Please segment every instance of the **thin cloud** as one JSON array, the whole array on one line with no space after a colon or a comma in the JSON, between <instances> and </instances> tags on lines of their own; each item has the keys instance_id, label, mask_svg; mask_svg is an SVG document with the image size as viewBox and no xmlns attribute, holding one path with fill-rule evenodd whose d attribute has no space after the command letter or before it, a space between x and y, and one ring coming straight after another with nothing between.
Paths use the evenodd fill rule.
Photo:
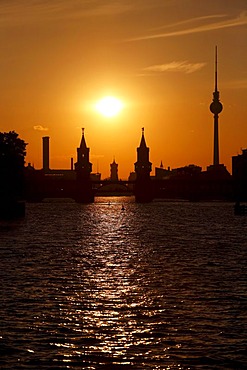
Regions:
<instances>
[{"instance_id":1,"label":"thin cloud","mask_svg":"<svg viewBox=\"0 0 247 370\"><path fill-rule=\"evenodd\" d=\"M176 31L156 34L143 36L134 38L127 40L128 41L137 41L154 39L170 37L181 36L191 34L216 30L233 27L242 26L247 24L247 13L243 11L239 16L235 18L208 24L195 27ZM212 14L211 18L215 17Z\"/></svg>"},{"instance_id":2,"label":"thin cloud","mask_svg":"<svg viewBox=\"0 0 247 370\"><path fill-rule=\"evenodd\" d=\"M32 127L34 128L32 129L39 131L48 131L48 128L46 127L41 126L43 125L36 125Z\"/></svg>"},{"instance_id":3,"label":"thin cloud","mask_svg":"<svg viewBox=\"0 0 247 370\"><path fill-rule=\"evenodd\" d=\"M159 73L166 72L182 72L187 74L195 72L203 68L206 64L207 63L190 63L187 61L175 61L165 64L155 65L143 68L143 71Z\"/></svg>"},{"instance_id":4,"label":"thin cloud","mask_svg":"<svg viewBox=\"0 0 247 370\"><path fill-rule=\"evenodd\" d=\"M170 24L166 25L168 24L159 27L153 28L151 29L155 31L165 29L179 26L193 23L210 20L213 19L223 18L227 16L226 14L217 14L215 15L209 15L205 16L197 17L191 19L187 19L182 21Z\"/></svg>"}]
</instances>

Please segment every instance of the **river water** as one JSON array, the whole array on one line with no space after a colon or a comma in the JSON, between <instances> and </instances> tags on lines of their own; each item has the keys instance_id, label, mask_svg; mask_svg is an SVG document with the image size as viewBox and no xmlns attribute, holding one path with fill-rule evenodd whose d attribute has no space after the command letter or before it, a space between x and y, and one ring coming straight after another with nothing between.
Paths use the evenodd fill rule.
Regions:
<instances>
[{"instance_id":1,"label":"river water","mask_svg":"<svg viewBox=\"0 0 247 370\"><path fill-rule=\"evenodd\" d=\"M0 224L0 298L0 369L140 369L247 369L247 217L233 215L233 203L154 202L149 204L135 204L133 198L101 197L93 204L86 205L76 204L69 201L49 201L37 204L27 204L27 214L24 220Z\"/></svg>"}]
</instances>

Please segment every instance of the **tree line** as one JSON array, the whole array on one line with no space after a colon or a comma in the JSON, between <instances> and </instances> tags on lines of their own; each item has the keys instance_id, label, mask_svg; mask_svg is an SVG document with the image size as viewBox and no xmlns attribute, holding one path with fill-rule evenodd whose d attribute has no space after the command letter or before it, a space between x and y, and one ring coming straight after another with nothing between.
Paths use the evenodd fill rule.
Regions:
<instances>
[{"instance_id":1,"label":"tree line","mask_svg":"<svg viewBox=\"0 0 247 370\"><path fill-rule=\"evenodd\" d=\"M2 202L11 199L19 199L22 197L24 189L24 169L27 143L19 137L19 134L14 131L10 131L8 132L0 132L0 198Z\"/></svg>"}]
</instances>

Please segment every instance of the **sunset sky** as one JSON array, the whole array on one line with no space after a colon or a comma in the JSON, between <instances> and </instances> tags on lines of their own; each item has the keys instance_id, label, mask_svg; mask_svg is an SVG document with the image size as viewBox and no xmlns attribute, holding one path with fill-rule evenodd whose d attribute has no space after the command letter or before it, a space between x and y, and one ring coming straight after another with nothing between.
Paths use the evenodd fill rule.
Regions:
<instances>
[{"instance_id":1,"label":"sunset sky","mask_svg":"<svg viewBox=\"0 0 247 370\"><path fill-rule=\"evenodd\" d=\"M110 175L110 165L114 157L119 166L119 177L126 178L133 169L141 136L141 128L145 127L145 136L154 170L162 161L164 166L173 168L193 164L201 166L204 170L213 162L213 117L209 109L214 88L214 59L215 45L218 45L218 87L223 108L219 118L220 140L220 160L231 172L231 156L241 153L241 148L247 148L247 0L0 0L0 41L1 45L0 64L0 131L14 130L28 143L26 162L30 162L38 169L42 167L42 136L50 136L50 167L54 169L61 168L70 168L70 157L76 158L76 148L80 145L81 127L85 128L86 143L90 148L90 159L93 164L93 172L99 171L105 177ZM125 108L115 117L103 117L94 108L96 102L101 98L109 95L122 100Z\"/></svg>"}]
</instances>

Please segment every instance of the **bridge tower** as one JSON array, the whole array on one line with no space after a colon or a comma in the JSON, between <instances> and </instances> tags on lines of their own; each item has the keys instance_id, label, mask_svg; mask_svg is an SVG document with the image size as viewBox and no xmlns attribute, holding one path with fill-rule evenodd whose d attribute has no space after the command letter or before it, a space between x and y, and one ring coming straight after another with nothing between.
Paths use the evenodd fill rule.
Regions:
<instances>
[{"instance_id":1,"label":"bridge tower","mask_svg":"<svg viewBox=\"0 0 247 370\"><path fill-rule=\"evenodd\" d=\"M82 136L80 146L77 150L77 162L75 163L76 179L76 193L75 200L80 203L90 203L94 201L94 197L92 187L92 182L90 176L92 169L92 165L89 160L89 153L90 149L86 145L85 137L84 132L84 128L82 128Z\"/></svg>"},{"instance_id":2,"label":"bridge tower","mask_svg":"<svg viewBox=\"0 0 247 370\"><path fill-rule=\"evenodd\" d=\"M118 165L115 161L115 157L113 161L110 165L110 180L113 181L118 181Z\"/></svg>"},{"instance_id":3,"label":"bridge tower","mask_svg":"<svg viewBox=\"0 0 247 370\"><path fill-rule=\"evenodd\" d=\"M134 191L136 202L142 203L149 202L153 201L153 195L152 184L151 180L150 175L152 168L152 164L149 160L149 148L147 147L144 135L144 128L142 128L142 135L140 145L137 149L137 162L135 162L136 181Z\"/></svg>"}]
</instances>

